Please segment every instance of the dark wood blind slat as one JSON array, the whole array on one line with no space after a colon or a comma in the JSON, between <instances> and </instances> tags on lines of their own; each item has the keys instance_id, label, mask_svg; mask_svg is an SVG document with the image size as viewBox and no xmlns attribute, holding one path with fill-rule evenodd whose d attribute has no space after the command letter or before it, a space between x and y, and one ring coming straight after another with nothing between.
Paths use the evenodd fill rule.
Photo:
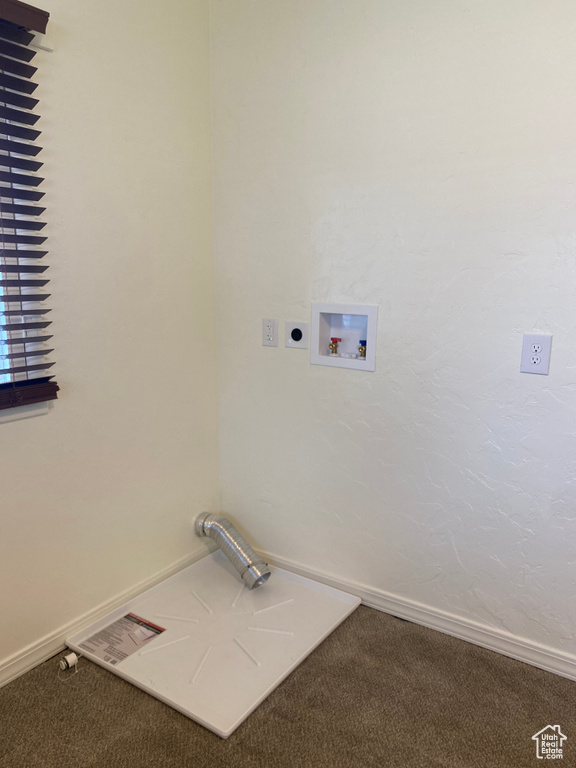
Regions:
<instances>
[{"instance_id":1,"label":"dark wood blind slat","mask_svg":"<svg viewBox=\"0 0 576 768\"><path fill-rule=\"evenodd\" d=\"M30 330L45 328L52 323L49 321L41 321L43 322L24 323L8 324L4 326L4 331L20 331L24 332ZM3 343L9 345L17 343L22 343L22 341L17 339L10 338L3 340Z\"/></svg>"},{"instance_id":2,"label":"dark wood blind slat","mask_svg":"<svg viewBox=\"0 0 576 768\"><path fill-rule=\"evenodd\" d=\"M7 228L21 230L33 230L38 231L42 229L46 226L46 222L44 222L37 220L13 219L8 219L0 218L0 228ZM4 213L3 212L2 206L0 204L0 214Z\"/></svg>"},{"instance_id":3,"label":"dark wood blind slat","mask_svg":"<svg viewBox=\"0 0 576 768\"><path fill-rule=\"evenodd\" d=\"M12 338L6 339L3 343L3 344L11 346L27 343L36 343L36 339L32 337L28 337L28 338L24 340L22 339L10 339Z\"/></svg>"},{"instance_id":4,"label":"dark wood blind slat","mask_svg":"<svg viewBox=\"0 0 576 768\"><path fill-rule=\"evenodd\" d=\"M0 122L0 134L19 138L31 141L35 141L40 136L41 132L35 129L28 128L24 126L18 125L11 123Z\"/></svg>"},{"instance_id":5,"label":"dark wood blind slat","mask_svg":"<svg viewBox=\"0 0 576 768\"><path fill-rule=\"evenodd\" d=\"M38 120L40 116L32 113L10 108L4 106L0 106L0 118L7 120L13 121L27 125L34 125ZM2 99L0 95L0 102Z\"/></svg>"},{"instance_id":6,"label":"dark wood blind slat","mask_svg":"<svg viewBox=\"0 0 576 768\"><path fill-rule=\"evenodd\" d=\"M42 147L36 145L13 141L9 139L0 139L0 150L30 156L36 156L42 149Z\"/></svg>"},{"instance_id":7,"label":"dark wood blind slat","mask_svg":"<svg viewBox=\"0 0 576 768\"><path fill-rule=\"evenodd\" d=\"M37 68L29 64L2 56L0 56L0 70L26 78L30 78L34 76L37 70Z\"/></svg>"},{"instance_id":8,"label":"dark wood blind slat","mask_svg":"<svg viewBox=\"0 0 576 768\"><path fill-rule=\"evenodd\" d=\"M24 310L20 309L16 310L3 310L1 314L11 317L18 316L23 316L21 317L40 315L46 314L46 312L50 312L52 310L43 308L41 309L30 309Z\"/></svg>"},{"instance_id":9,"label":"dark wood blind slat","mask_svg":"<svg viewBox=\"0 0 576 768\"><path fill-rule=\"evenodd\" d=\"M41 184L44 179L42 177L10 172L12 171L0 171L0 181L7 182L11 184L15 184L35 187Z\"/></svg>"},{"instance_id":10,"label":"dark wood blind slat","mask_svg":"<svg viewBox=\"0 0 576 768\"><path fill-rule=\"evenodd\" d=\"M0 369L0 375L14 374L40 370L45 370L54 366L54 362L44 361L46 362L29 365L11 367L6 369Z\"/></svg>"},{"instance_id":11,"label":"dark wood blind slat","mask_svg":"<svg viewBox=\"0 0 576 768\"><path fill-rule=\"evenodd\" d=\"M3 359L29 358L47 355L55 350L42 348L37 350L30 350L18 352L15 352L0 356Z\"/></svg>"},{"instance_id":12,"label":"dark wood blind slat","mask_svg":"<svg viewBox=\"0 0 576 768\"><path fill-rule=\"evenodd\" d=\"M47 255L48 251L35 250L21 249L11 249L4 249L0 250L0 258L21 258L30 259L41 258L46 255Z\"/></svg>"},{"instance_id":13,"label":"dark wood blind slat","mask_svg":"<svg viewBox=\"0 0 576 768\"><path fill-rule=\"evenodd\" d=\"M25 109L34 109L38 103L38 99L1 88L0 89L0 102L1 102ZM29 122L27 120L23 122Z\"/></svg>"},{"instance_id":14,"label":"dark wood blind slat","mask_svg":"<svg viewBox=\"0 0 576 768\"><path fill-rule=\"evenodd\" d=\"M4 20L4 18L0 18L0 37L10 41L24 45L29 45L34 38L34 35L22 27Z\"/></svg>"},{"instance_id":15,"label":"dark wood blind slat","mask_svg":"<svg viewBox=\"0 0 576 768\"><path fill-rule=\"evenodd\" d=\"M6 304L15 302L20 303L41 302L49 298L50 294L5 294L0 296L0 301ZM20 314L26 314L24 311ZM3 329L6 329L5 325Z\"/></svg>"},{"instance_id":16,"label":"dark wood blind slat","mask_svg":"<svg viewBox=\"0 0 576 768\"><path fill-rule=\"evenodd\" d=\"M8 88L21 93L28 94L32 94L39 85L28 78L15 77L2 71L2 67L0 65L0 87L4 88Z\"/></svg>"},{"instance_id":17,"label":"dark wood blind slat","mask_svg":"<svg viewBox=\"0 0 576 768\"><path fill-rule=\"evenodd\" d=\"M27 170L35 172L44 164L42 162L31 160L24 158L0 154L0 166L11 168L15 168Z\"/></svg>"},{"instance_id":18,"label":"dark wood blind slat","mask_svg":"<svg viewBox=\"0 0 576 768\"><path fill-rule=\"evenodd\" d=\"M45 208L38 206L29 206L20 204L6 203L0 202L0 214L4 214L9 213L26 215L31 216L38 216L45 212Z\"/></svg>"},{"instance_id":19,"label":"dark wood blind slat","mask_svg":"<svg viewBox=\"0 0 576 768\"><path fill-rule=\"evenodd\" d=\"M34 264L34 265L27 264L27 265L20 264L16 264L10 265L0 264L0 273L17 273L38 274L42 273L47 270L48 266Z\"/></svg>"},{"instance_id":20,"label":"dark wood blind slat","mask_svg":"<svg viewBox=\"0 0 576 768\"><path fill-rule=\"evenodd\" d=\"M10 198L14 200L18 200L39 201L44 196L44 192L33 189L22 189L11 187L0 186L0 198Z\"/></svg>"},{"instance_id":21,"label":"dark wood blind slat","mask_svg":"<svg viewBox=\"0 0 576 768\"><path fill-rule=\"evenodd\" d=\"M0 39L0 54L11 57L20 61L29 62L33 59L36 54L36 51L30 49L7 41L3 39Z\"/></svg>"},{"instance_id":22,"label":"dark wood blind slat","mask_svg":"<svg viewBox=\"0 0 576 768\"><path fill-rule=\"evenodd\" d=\"M0 279L0 286L6 288L18 288L22 287L41 288L49 282L49 279Z\"/></svg>"},{"instance_id":23,"label":"dark wood blind slat","mask_svg":"<svg viewBox=\"0 0 576 768\"><path fill-rule=\"evenodd\" d=\"M21 344L38 343L42 343L54 337L50 334L51 335L34 336L30 336L18 339L12 339L9 341L13 344Z\"/></svg>"},{"instance_id":24,"label":"dark wood blind slat","mask_svg":"<svg viewBox=\"0 0 576 768\"><path fill-rule=\"evenodd\" d=\"M6 243L23 244L33 245L36 244L41 244L46 241L47 237L34 236L28 235L8 234L4 232L0 232L0 244Z\"/></svg>"}]
</instances>

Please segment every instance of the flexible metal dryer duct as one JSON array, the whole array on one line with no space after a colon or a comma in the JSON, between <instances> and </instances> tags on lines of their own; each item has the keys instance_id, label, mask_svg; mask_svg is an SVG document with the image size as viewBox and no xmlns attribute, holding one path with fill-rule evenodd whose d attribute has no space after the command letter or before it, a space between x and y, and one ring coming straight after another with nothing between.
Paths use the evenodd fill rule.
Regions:
<instances>
[{"instance_id":1,"label":"flexible metal dryer duct","mask_svg":"<svg viewBox=\"0 0 576 768\"><path fill-rule=\"evenodd\" d=\"M207 536L214 540L238 571L246 586L250 589L256 588L265 583L271 574L270 568L253 549L228 519L217 514L204 513L195 520L195 531L198 536Z\"/></svg>"}]
</instances>

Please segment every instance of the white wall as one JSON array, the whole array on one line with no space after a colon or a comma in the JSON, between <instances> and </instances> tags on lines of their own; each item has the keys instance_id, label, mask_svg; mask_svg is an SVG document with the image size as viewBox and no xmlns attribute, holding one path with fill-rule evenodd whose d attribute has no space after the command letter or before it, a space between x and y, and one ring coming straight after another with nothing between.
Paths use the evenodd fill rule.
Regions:
<instances>
[{"instance_id":1,"label":"white wall","mask_svg":"<svg viewBox=\"0 0 576 768\"><path fill-rule=\"evenodd\" d=\"M222 505L269 553L371 589L566 652L574 648L574 541L576 537L576 245L574 208L576 201L576 10L572 2L428 0L214 0L211 4L215 212L221 396L220 451ZM309 366L307 352L260 347L260 319L307 320L312 300L380 305L377 369L374 374ZM519 374L522 331L554 334L550 377Z\"/></svg>"},{"instance_id":2,"label":"white wall","mask_svg":"<svg viewBox=\"0 0 576 768\"><path fill-rule=\"evenodd\" d=\"M218 313L222 509L235 518L259 546L290 562L383 595L569 653L574 639L573 560L576 422L574 268L576 10L565 0L550 6L531 0L477 3L382 0L211 0L217 304L213 296L208 0L92 2L45 0L55 52L41 55L41 90L57 372L62 394L46 416L0 425L0 616L0 683L29 648L47 647L81 616L204 549L188 528L192 515L218 506L215 305ZM304 351L260 347L260 318L308 319L311 300L380 305L377 372L369 374L310 366ZM554 333L551 374L548 378L518 374L521 332L533 330Z\"/></svg>"},{"instance_id":3,"label":"white wall","mask_svg":"<svg viewBox=\"0 0 576 768\"><path fill-rule=\"evenodd\" d=\"M47 416L0 425L0 617L0 671L26 648L58 635L59 628L203 548L189 527L190 517L217 504L216 366L214 347L208 51L208 4L203 0L169 0L165 2L45 0L41 6L52 13L48 36L56 51L38 56L43 137L49 231L55 361L61 396Z\"/></svg>"}]
</instances>

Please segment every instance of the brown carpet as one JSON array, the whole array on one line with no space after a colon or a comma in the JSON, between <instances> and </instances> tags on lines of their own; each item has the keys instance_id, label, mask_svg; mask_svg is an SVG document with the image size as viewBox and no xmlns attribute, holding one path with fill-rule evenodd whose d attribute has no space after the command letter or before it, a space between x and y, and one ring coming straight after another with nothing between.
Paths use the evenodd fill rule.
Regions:
<instances>
[{"instance_id":1,"label":"brown carpet","mask_svg":"<svg viewBox=\"0 0 576 768\"><path fill-rule=\"evenodd\" d=\"M554 760L558 767L576 766L576 687L575 683L436 632L361 606L266 700L226 742L165 705L90 662L81 659L78 674L60 683L56 657L0 690L0 767L5 768L359 768L390 766L396 768L535 768L540 765L531 736L548 724L559 724L566 737L563 760Z\"/></svg>"}]
</instances>

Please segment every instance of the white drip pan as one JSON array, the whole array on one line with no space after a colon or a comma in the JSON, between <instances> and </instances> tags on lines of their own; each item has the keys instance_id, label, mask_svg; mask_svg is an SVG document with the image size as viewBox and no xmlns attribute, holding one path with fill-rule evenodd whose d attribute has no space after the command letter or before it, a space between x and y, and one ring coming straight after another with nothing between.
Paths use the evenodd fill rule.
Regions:
<instances>
[{"instance_id":1,"label":"white drip pan","mask_svg":"<svg viewBox=\"0 0 576 768\"><path fill-rule=\"evenodd\" d=\"M279 568L272 568L272 577L261 587L250 592L222 552L217 551L146 592L68 639L69 647L151 694L224 738L228 737L248 716L360 603L359 598Z\"/></svg>"}]
</instances>

